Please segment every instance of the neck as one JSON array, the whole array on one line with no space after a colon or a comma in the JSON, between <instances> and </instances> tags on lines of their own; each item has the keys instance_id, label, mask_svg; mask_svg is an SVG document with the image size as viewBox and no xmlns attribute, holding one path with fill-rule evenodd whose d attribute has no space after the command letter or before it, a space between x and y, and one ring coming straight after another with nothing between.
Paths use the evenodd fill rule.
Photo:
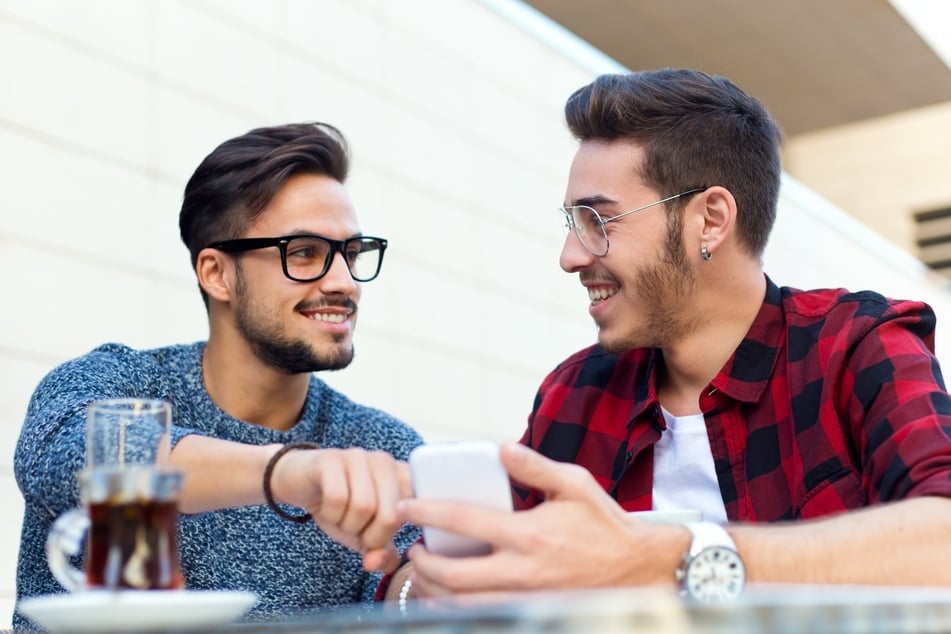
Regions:
<instances>
[{"instance_id":1,"label":"neck","mask_svg":"<svg viewBox=\"0 0 951 634\"><path fill-rule=\"evenodd\" d=\"M232 417L264 427L285 431L291 428L297 422L304 407L310 379L310 373L290 375L281 372L263 363L253 352L245 341L237 336L224 336L213 331L204 350L202 365L204 384L212 400L224 411Z\"/></svg>"},{"instance_id":2,"label":"neck","mask_svg":"<svg viewBox=\"0 0 951 634\"><path fill-rule=\"evenodd\" d=\"M658 394L662 404L671 413L678 416L700 413L699 400L701 392L720 371L742 341L760 310L765 296L766 283L762 269L757 265L739 269L723 267L729 274L720 279L713 273L706 275L699 285L694 304L703 313L696 321L696 327L662 350L664 365L663 370L659 375Z\"/></svg>"}]
</instances>

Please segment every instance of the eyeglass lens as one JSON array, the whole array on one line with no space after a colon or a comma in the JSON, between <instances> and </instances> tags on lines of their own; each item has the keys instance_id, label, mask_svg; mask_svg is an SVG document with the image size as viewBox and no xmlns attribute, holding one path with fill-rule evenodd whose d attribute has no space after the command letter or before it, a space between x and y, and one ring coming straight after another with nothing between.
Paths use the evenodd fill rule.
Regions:
<instances>
[{"instance_id":1,"label":"eyeglass lens","mask_svg":"<svg viewBox=\"0 0 951 634\"><path fill-rule=\"evenodd\" d=\"M572 221L577 235L587 249L596 255L602 255L607 252L608 243L600 217L593 208L585 206L572 206L571 211Z\"/></svg>"},{"instance_id":2,"label":"eyeglass lens","mask_svg":"<svg viewBox=\"0 0 951 634\"><path fill-rule=\"evenodd\" d=\"M298 280L310 280L320 277L329 270L335 249L327 241L314 237L295 237L288 241L286 247L286 265L289 276ZM368 281L374 278L379 271L383 249L379 240L372 238L354 238L344 242L343 255L353 278L358 281Z\"/></svg>"}]
</instances>

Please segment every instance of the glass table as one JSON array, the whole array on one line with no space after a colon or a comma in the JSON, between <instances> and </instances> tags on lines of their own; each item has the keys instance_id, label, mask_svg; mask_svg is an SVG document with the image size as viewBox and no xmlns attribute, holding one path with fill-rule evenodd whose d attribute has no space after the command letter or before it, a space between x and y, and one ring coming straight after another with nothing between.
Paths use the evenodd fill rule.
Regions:
<instances>
[{"instance_id":1,"label":"glass table","mask_svg":"<svg viewBox=\"0 0 951 634\"><path fill-rule=\"evenodd\" d=\"M391 605L345 608L330 613L293 615L279 621L235 624L218 631L234 634L374 633L407 632L434 634L507 633L538 634L635 632L651 634L836 633L951 633L951 589L864 586L762 585L749 587L742 599L729 605L707 606L689 604L673 593L646 588L462 597L450 600L412 602L406 615L402 615Z\"/></svg>"}]
</instances>

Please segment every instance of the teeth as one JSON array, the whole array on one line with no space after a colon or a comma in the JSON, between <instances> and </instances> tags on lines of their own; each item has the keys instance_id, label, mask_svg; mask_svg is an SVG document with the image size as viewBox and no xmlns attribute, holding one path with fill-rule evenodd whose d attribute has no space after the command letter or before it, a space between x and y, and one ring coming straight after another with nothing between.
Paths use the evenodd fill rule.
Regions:
<instances>
[{"instance_id":1,"label":"teeth","mask_svg":"<svg viewBox=\"0 0 951 634\"><path fill-rule=\"evenodd\" d=\"M603 288L605 287L595 288L588 288L589 301L597 301L606 299L616 294L617 290L616 288Z\"/></svg>"},{"instance_id":2,"label":"teeth","mask_svg":"<svg viewBox=\"0 0 951 634\"><path fill-rule=\"evenodd\" d=\"M334 313L330 314L319 313L315 313L311 318L319 321L323 321L333 323L341 323L346 320L347 316L343 314Z\"/></svg>"}]
</instances>

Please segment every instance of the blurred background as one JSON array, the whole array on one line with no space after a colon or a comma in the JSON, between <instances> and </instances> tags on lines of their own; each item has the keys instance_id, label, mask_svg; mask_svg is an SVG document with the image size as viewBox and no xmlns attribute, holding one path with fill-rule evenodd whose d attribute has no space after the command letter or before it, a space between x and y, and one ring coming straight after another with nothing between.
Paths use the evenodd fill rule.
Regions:
<instances>
[{"instance_id":1,"label":"blurred background","mask_svg":"<svg viewBox=\"0 0 951 634\"><path fill-rule=\"evenodd\" d=\"M12 475L12 451L32 390L51 367L109 340L147 348L206 338L206 316L176 224L183 188L194 167L220 142L257 126L318 119L338 125L351 141L354 158L350 186L363 231L390 239L382 275L364 288L355 364L323 378L359 401L388 410L420 429L428 440L519 438L539 382L560 359L595 340L584 289L556 263L563 238L558 212L574 146L561 121L566 96L601 73L685 65L726 76L765 102L786 132L785 175L779 219L765 257L765 268L780 285L866 288L930 302L938 314L938 359L951 360L951 296L945 271L951 264L951 183L947 145L951 130L950 5L940 0L801 0L781 3L756 0L531 0L0 0L0 386L0 500L8 519L0 525L0 628L10 620L22 503Z\"/></svg>"}]
</instances>

